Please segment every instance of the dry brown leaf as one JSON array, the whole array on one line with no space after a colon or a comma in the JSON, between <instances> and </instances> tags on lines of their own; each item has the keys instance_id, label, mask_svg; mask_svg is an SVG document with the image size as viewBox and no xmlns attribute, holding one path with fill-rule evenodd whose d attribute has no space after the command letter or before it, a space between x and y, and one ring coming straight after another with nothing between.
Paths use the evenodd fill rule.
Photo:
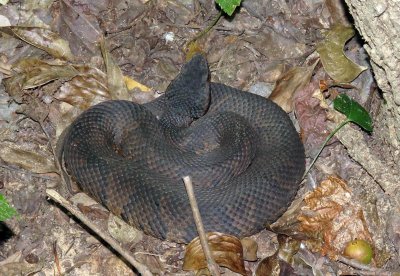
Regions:
<instances>
[{"instance_id":1,"label":"dry brown leaf","mask_svg":"<svg viewBox=\"0 0 400 276\"><path fill-rule=\"evenodd\" d=\"M145 252L136 252L134 255L135 259L139 262L145 265L150 271L152 273L156 275L164 275L166 270L165 266L161 260L160 261L160 256L153 254Z\"/></svg>"},{"instance_id":2,"label":"dry brown leaf","mask_svg":"<svg viewBox=\"0 0 400 276\"><path fill-rule=\"evenodd\" d=\"M277 104L283 109L287 112L291 112L293 109L293 96L296 91L305 87L310 81L314 69L318 62L318 59L313 65L306 67L295 67L284 73L277 81L274 89L271 94L269 98Z\"/></svg>"},{"instance_id":3,"label":"dry brown leaf","mask_svg":"<svg viewBox=\"0 0 400 276\"><path fill-rule=\"evenodd\" d=\"M29 145L17 144L10 142L3 141L0 150L0 159L7 163L15 165L29 171L36 173L41 173L58 172L54 165L54 162L50 155L41 154L34 149L29 147Z\"/></svg>"},{"instance_id":4,"label":"dry brown leaf","mask_svg":"<svg viewBox=\"0 0 400 276\"><path fill-rule=\"evenodd\" d=\"M93 105L103 101L111 99L107 85L107 78L105 74L101 71L99 69L84 65L76 66L75 65L75 69L78 70L79 74L68 82L61 86L59 90L54 96L57 99L67 103L82 110L84 110Z\"/></svg>"},{"instance_id":5,"label":"dry brown leaf","mask_svg":"<svg viewBox=\"0 0 400 276\"><path fill-rule=\"evenodd\" d=\"M227 268L237 273L244 275L246 275L246 271L244 266L243 249L240 240L233 236L228 235L216 232L207 233L208 241L213 259L219 265ZM199 270L207 267L207 263L198 236L187 245L184 259L183 270Z\"/></svg>"},{"instance_id":6,"label":"dry brown leaf","mask_svg":"<svg viewBox=\"0 0 400 276\"><path fill-rule=\"evenodd\" d=\"M48 106L38 99L36 98L31 98L30 103L28 104L23 104L18 108L17 113L21 113L25 115L36 122L43 123L44 121L47 117L49 113L49 109Z\"/></svg>"},{"instance_id":7,"label":"dry brown leaf","mask_svg":"<svg viewBox=\"0 0 400 276\"><path fill-rule=\"evenodd\" d=\"M40 271L43 267L43 263L34 264L30 264L25 262L15 262L11 263L8 263L4 265L0 266L0 275L32 275Z\"/></svg>"},{"instance_id":8,"label":"dry brown leaf","mask_svg":"<svg viewBox=\"0 0 400 276\"><path fill-rule=\"evenodd\" d=\"M123 74L118 66L114 61L112 57L108 51L105 44L104 37L100 43L101 50L106 67L108 88L112 99L117 100L117 99L122 100L128 100L130 99L127 87L124 78Z\"/></svg>"},{"instance_id":9,"label":"dry brown leaf","mask_svg":"<svg viewBox=\"0 0 400 276\"><path fill-rule=\"evenodd\" d=\"M243 248L243 256L244 260L249 261L257 261L257 254L258 246L257 242L253 239L248 237L244 238L241 241Z\"/></svg>"},{"instance_id":10,"label":"dry brown leaf","mask_svg":"<svg viewBox=\"0 0 400 276\"><path fill-rule=\"evenodd\" d=\"M293 267L284 261L280 260L277 256L277 254L274 254L274 255L264 258L258 265L256 269L255 274L257 276L279 276L283 275L287 276L291 275L295 275Z\"/></svg>"},{"instance_id":11,"label":"dry brown leaf","mask_svg":"<svg viewBox=\"0 0 400 276\"><path fill-rule=\"evenodd\" d=\"M79 73L74 67L63 62L57 61L45 61L34 58L27 58L21 60L12 66L13 75L5 81L7 91L17 102L21 103L25 88L26 89L31 89L48 83L52 81L60 79L63 80L68 80L75 76Z\"/></svg>"},{"instance_id":12,"label":"dry brown leaf","mask_svg":"<svg viewBox=\"0 0 400 276\"><path fill-rule=\"evenodd\" d=\"M297 218L301 222L300 230L311 238L305 242L310 250L317 251L334 259L343 251L345 245L349 241L355 239L363 239L372 243L372 239L367 227L361 207L355 201L352 194L345 181L336 176L329 176L327 180L322 181L316 189L306 195L304 200L305 204L302 208L302 214Z\"/></svg>"},{"instance_id":13,"label":"dry brown leaf","mask_svg":"<svg viewBox=\"0 0 400 276\"><path fill-rule=\"evenodd\" d=\"M72 61L74 57L70 49L68 41L64 40L57 34L48 29L36 27L26 27L14 26L10 28L13 33L22 40L32 45L45 51L51 55L56 58Z\"/></svg>"},{"instance_id":14,"label":"dry brown leaf","mask_svg":"<svg viewBox=\"0 0 400 276\"><path fill-rule=\"evenodd\" d=\"M255 274L257 276L271 275L274 276L286 275L290 275L294 274L294 270L291 265L293 262L293 257L298 251L300 246L300 242L289 237L284 235L278 235L279 248L275 254L271 256L264 258L258 265Z\"/></svg>"}]
</instances>

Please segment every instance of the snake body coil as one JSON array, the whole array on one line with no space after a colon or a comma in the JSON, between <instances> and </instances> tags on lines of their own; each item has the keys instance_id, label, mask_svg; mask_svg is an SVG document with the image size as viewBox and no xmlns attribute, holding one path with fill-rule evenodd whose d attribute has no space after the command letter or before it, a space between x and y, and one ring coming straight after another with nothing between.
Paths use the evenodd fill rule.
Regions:
<instances>
[{"instance_id":1,"label":"snake body coil","mask_svg":"<svg viewBox=\"0 0 400 276\"><path fill-rule=\"evenodd\" d=\"M299 137L286 113L274 103L261 97L220 84L208 82L208 67L204 58L198 55L185 65L179 75L170 85L165 94L156 100L144 105L126 101L107 101L92 107L80 115L72 124L64 142L64 159L68 170L76 180L82 189L132 225L155 237L178 242L187 242L198 235L196 230L182 177L188 174L192 177L195 193L206 231L218 231L242 237L256 233L275 220L284 212L296 193L305 165L304 149Z\"/></svg>"}]
</instances>

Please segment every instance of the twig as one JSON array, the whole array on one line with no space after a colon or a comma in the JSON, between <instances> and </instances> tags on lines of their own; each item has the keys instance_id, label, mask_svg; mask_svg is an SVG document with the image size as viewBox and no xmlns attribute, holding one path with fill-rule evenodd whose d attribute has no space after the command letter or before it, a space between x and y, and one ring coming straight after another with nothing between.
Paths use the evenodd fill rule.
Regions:
<instances>
[{"instance_id":1,"label":"twig","mask_svg":"<svg viewBox=\"0 0 400 276\"><path fill-rule=\"evenodd\" d=\"M306 177L310 170L313 166L324 148L331 138L345 125L351 121L348 119L339 124L329 135L325 140L320 149L309 166L308 168L303 175L302 179L304 179Z\"/></svg>"},{"instance_id":2,"label":"twig","mask_svg":"<svg viewBox=\"0 0 400 276\"><path fill-rule=\"evenodd\" d=\"M342 256L339 256L338 259L339 261L360 271L357 272L361 275L373 275L388 276L393 275L396 273L400 273L400 272L396 271L393 271L393 272L382 269L369 266L370 265L363 264L353 259L348 259Z\"/></svg>"},{"instance_id":3,"label":"twig","mask_svg":"<svg viewBox=\"0 0 400 276\"><path fill-rule=\"evenodd\" d=\"M80 212L78 208L74 206L54 190L50 189L46 189L46 194L53 200L58 203L65 208L70 212L83 223L93 231L106 242L114 249L123 257L135 268L136 268L139 273L144 276L150 276L152 275L146 266L135 260L135 258L107 233L102 231L91 221L82 213Z\"/></svg>"},{"instance_id":4,"label":"twig","mask_svg":"<svg viewBox=\"0 0 400 276\"><path fill-rule=\"evenodd\" d=\"M64 274L61 271L61 267L60 262L57 251L57 242L56 240L53 244L53 252L55 264L58 272L58 275L62 276Z\"/></svg>"},{"instance_id":5,"label":"twig","mask_svg":"<svg viewBox=\"0 0 400 276\"><path fill-rule=\"evenodd\" d=\"M193 214L194 219L199 236L200 242L205 256L207 261L208 268L211 274L215 276L219 276L220 274L219 267L212 257L210 249L208 243L207 238L201 218L200 212L198 208L197 202L194 194L193 185L190 176L184 176L183 179Z\"/></svg>"}]
</instances>

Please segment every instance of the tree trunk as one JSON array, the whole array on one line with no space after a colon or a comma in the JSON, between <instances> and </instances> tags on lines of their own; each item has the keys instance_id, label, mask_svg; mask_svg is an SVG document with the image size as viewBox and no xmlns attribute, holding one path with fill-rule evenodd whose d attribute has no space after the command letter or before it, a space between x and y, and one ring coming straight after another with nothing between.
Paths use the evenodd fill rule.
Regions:
<instances>
[{"instance_id":1,"label":"tree trunk","mask_svg":"<svg viewBox=\"0 0 400 276\"><path fill-rule=\"evenodd\" d=\"M362 165L381 187L390 202L391 207L387 217L387 227L383 227L382 232L387 231L388 238L397 249L398 261L400 261L399 251L400 245L400 212L400 178L399 174L400 168L400 48L400 2L396 0L345 0L354 19L354 23L365 42L363 46L368 52L377 83L382 92L383 102L380 113L375 119L375 129L373 134L374 146L369 146L364 149L369 152L360 159L353 156L361 154L348 152ZM365 140L360 137L347 142L351 148L355 139ZM378 162L366 167L363 162L369 164L372 159ZM390 150L381 151L385 147Z\"/></svg>"}]
</instances>

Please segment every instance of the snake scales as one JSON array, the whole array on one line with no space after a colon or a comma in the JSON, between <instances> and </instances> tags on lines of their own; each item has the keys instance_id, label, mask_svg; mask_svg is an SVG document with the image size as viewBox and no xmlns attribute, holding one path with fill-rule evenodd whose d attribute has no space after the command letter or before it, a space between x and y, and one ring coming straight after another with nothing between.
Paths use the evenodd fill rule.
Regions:
<instances>
[{"instance_id":1,"label":"snake scales","mask_svg":"<svg viewBox=\"0 0 400 276\"><path fill-rule=\"evenodd\" d=\"M82 189L130 224L153 236L178 242L188 242L197 235L186 191L182 181L183 176L190 175L193 181L195 193L206 231L217 231L232 234L240 237L257 233L283 213L295 195L305 164L304 149L297 133L286 113L274 103L264 98L223 85L207 81L209 73L205 57L197 55L184 66L180 74L169 86L165 94L152 102L142 105L127 101L107 101L94 106L82 113L72 124L64 142L64 158L67 169Z\"/></svg>"}]
</instances>

